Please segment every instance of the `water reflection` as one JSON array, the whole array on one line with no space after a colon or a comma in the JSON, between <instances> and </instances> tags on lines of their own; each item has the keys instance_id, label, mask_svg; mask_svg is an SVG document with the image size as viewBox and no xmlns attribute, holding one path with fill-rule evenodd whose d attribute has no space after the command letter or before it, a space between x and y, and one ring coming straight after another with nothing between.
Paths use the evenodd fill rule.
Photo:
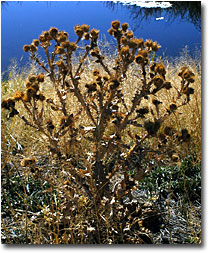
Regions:
<instances>
[{"instance_id":1,"label":"water reflection","mask_svg":"<svg viewBox=\"0 0 210 253\"><path fill-rule=\"evenodd\" d=\"M195 26L198 31L201 31L201 1L168 1L170 2L172 6L168 8L159 8L161 7L153 8L149 8L141 7L134 5L127 5L123 4L123 1L108 1L104 3L108 7L114 10L118 5L122 5L128 9L129 10L132 17L138 24L138 25L144 20L148 20L155 16L160 16L160 17L164 15L164 18L168 20L168 22L172 22L177 18L185 21L190 22Z\"/></svg>"}]
</instances>

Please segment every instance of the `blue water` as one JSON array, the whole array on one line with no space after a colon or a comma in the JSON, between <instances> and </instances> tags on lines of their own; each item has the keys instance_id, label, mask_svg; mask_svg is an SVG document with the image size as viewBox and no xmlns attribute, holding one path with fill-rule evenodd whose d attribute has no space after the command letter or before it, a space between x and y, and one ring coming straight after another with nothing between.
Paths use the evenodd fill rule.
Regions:
<instances>
[{"instance_id":1,"label":"blue water","mask_svg":"<svg viewBox=\"0 0 210 253\"><path fill-rule=\"evenodd\" d=\"M131 29L135 29L135 36L146 39L150 38L157 41L162 47L158 54L162 55L173 56L178 56L183 48L187 45L192 55L196 49L201 47L201 32L190 22L178 17L171 21L165 16L164 9L161 14L165 19L159 20L155 19L160 17L158 13L146 20L134 19L129 8L119 4L115 4L113 8L107 6L107 3L100 1L69 1L65 2L57 1L46 1L42 2L32 1L9 2L2 4L1 9L1 71L3 72L7 70L12 58L16 58L20 65L24 65L28 60L28 54L22 50L24 44L30 44L34 38L38 38L42 31L47 30L51 27L54 26L61 30L69 32L69 41L75 41L77 37L74 33L73 26L77 24L89 24L91 29L95 28L100 30L101 34L106 34L107 41L113 38L106 32L110 27L111 21L117 19L121 22L128 22ZM142 7L136 7L136 10Z\"/></svg>"}]
</instances>

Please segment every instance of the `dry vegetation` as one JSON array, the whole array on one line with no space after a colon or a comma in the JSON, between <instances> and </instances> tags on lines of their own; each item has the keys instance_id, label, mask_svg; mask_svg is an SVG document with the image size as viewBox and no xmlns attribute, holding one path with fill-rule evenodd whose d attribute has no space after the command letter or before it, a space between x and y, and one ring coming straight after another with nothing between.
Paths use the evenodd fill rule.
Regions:
<instances>
[{"instance_id":1,"label":"dry vegetation","mask_svg":"<svg viewBox=\"0 0 210 253\"><path fill-rule=\"evenodd\" d=\"M105 45L98 42L99 31L95 29L90 30L88 25L75 26L75 32L78 36L77 42L70 42L67 33L54 28L44 32L29 45L24 45L24 51L29 52L34 63L29 70L18 74L15 68L11 71L9 80L2 82L2 229L3 243L58 244L79 244L100 243L105 244L128 243L201 243L200 210L200 178L201 142L201 65L200 60L191 59L187 54L173 61L157 59L155 55L159 48L157 42L135 38L127 23L122 24L114 20L108 33L116 39L116 50L113 54L107 53ZM46 62L42 61L37 55L38 50L45 50ZM177 239L177 233L184 233L184 239ZM157 177L162 183L156 192ZM197 182L189 181L197 174ZM180 183L179 187L174 185L177 179ZM80 43L83 37L87 43Z\"/></svg>"}]
</instances>

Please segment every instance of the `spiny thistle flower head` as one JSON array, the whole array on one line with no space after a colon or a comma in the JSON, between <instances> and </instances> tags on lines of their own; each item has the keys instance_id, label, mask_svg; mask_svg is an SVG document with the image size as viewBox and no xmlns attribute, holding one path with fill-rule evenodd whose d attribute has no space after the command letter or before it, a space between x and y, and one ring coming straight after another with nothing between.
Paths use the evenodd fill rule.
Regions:
<instances>
[{"instance_id":1,"label":"spiny thistle flower head","mask_svg":"<svg viewBox=\"0 0 210 253\"><path fill-rule=\"evenodd\" d=\"M160 48L162 47L155 41L156 42L153 42L152 46L152 50L155 52L157 52L159 49Z\"/></svg>"},{"instance_id":2,"label":"spiny thistle flower head","mask_svg":"<svg viewBox=\"0 0 210 253\"><path fill-rule=\"evenodd\" d=\"M94 69L93 71L93 75L96 76L100 75L99 74L99 70L98 69Z\"/></svg>"},{"instance_id":3,"label":"spiny thistle flower head","mask_svg":"<svg viewBox=\"0 0 210 253\"><path fill-rule=\"evenodd\" d=\"M120 41L125 47L128 43L128 39L124 36L122 36L120 40Z\"/></svg>"},{"instance_id":4,"label":"spiny thistle flower head","mask_svg":"<svg viewBox=\"0 0 210 253\"><path fill-rule=\"evenodd\" d=\"M60 60L56 62L56 65L60 68L65 68L65 64L64 64L63 60Z\"/></svg>"},{"instance_id":5,"label":"spiny thistle flower head","mask_svg":"<svg viewBox=\"0 0 210 253\"><path fill-rule=\"evenodd\" d=\"M51 27L49 31L50 35L53 37L55 37L58 33L58 29L55 27Z\"/></svg>"},{"instance_id":6,"label":"spiny thistle flower head","mask_svg":"<svg viewBox=\"0 0 210 253\"><path fill-rule=\"evenodd\" d=\"M173 112L174 111L177 109L177 105L174 103L173 103L169 106L169 110Z\"/></svg>"},{"instance_id":7,"label":"spiny thistle flower head","mask_svg":"<svg viewBox=\"0 0 210 253\"><path fill-rule=\"evenodd\" d=\"M44 74L40 73L37 77L37 81L40 82L44 82Z\"/></svg>"},{"instance_id":8,"label":"spiny thistle flower head","mask_svg":"<svg viewBox=\"0 0 210 253\"><path fill-rule=\"evenodd\" d=\"M98 48L97 48L96 48L92 50L90 54L92 54L90 55L94 57L97 56L101 53L100 52Z\"/></svg>"},{"instance_id":9,"label":"spiny thistle flower head","mask_svg":"<svg viewBox=\"0 0 210 253\"><path fill-rule=\"evenodd\" d=\"M167 91L168 90L172 88L171 82L167 81L165 82L164 83L164 87Z\"/></svg>"},{"instance_id":10,"label":"spiny thistle flower head","mask_svg":"<svg viewBox=\"0 0 210 253\"><path fill-rule=\"evenodd\" d=\"M120 50L121 55L126 56L130 55L129 54L129 47L125 46L121 48L121 52Z\"/></svg>"},{"instance_id":11,"label":"spiny thistle flower head","mask_svg":"<svg viewBox=\"0 0 210 253\"><path fill-rule=\"evenodd\" d=\"M163 85L164 81L164 79L161 75L158 75L154 76L154 78L152 80L154 84L157 88L159 88Z\"/></svg>"},{"instance_id":12,"label":"spiny thistle flower head","mask_svg":"<svg viewBox=\"0 0 210 253\"><path fill-rule=\"evenodd\" d=\"M118 28L119 30L120 25L120 21L116 20L114 21L112 21L111 26L112 28L117 30Z\"/></svg>"},{"instance_id":13,"label":"spiny thistle flower head","mask_svg":"<svg viewBox=\"0 0 210 253\"><path fill-rule=\"evenodd\" d=\"M163 76L165 76L166 72L166 70L165 66L161 63L157 63L154 68L154 71L159 74Z\"/></svg>"},{"instance_id":14,"label":"spiny thistle flower head","mask_svg":"<svg viewBox=\"0 0 210 253\"><path fill-rule=\"evenodd\" d=\"M180 72L177 74L185 80L191 83L193 83L195 81L194 76L195 76L193 72L191 70L190 71L188 67L182 67Z\"/></svg>"},{"instance_id":15,"label":"spiny thistle flower head","mask_svg":"<svg viewBox=\"0 0 210 253\"><path fill-rule=\"evenodd\" d=\"M134 39L129 40L128 43L129 48L137 48L139 43L138 39L132 38Z\"/></svg>"},{"instance_id":16,"label":"spiny thistle flower head","mask_svg":"<svg viewBox=\"0 0 210 253\"><path fill-rule=\"evenodd\" d=\"M30 88L27 88L26 93L28 97L34 97L35 96L37 91L35 91L37 90L32 87L28 87Z\"/></svg>"},{"instance_id":17,"label":"spiny thistle flower head","mask_svg":"<svg viewBox=\"0 0 210 253\"><path fill-rule=\"evenodd\" d=\"M78 37L82 37L84 33L84 31L80 25L76 25L74 28L74 30L76 34Z\"/></svg>"},{"instance_id":18,"label":"spiny thistle flower head","mask_svg":"<svg viewBox=\"0 0 210 253\"><path fill-rule=\"evenodd\" d=\"M144 44L146 48L147 47L149 48L153 46L153 41L151 39L147 39Z\"/></svg>"},{"instance_id":19,"label":"spiny thistle flower head","mask_svg":"<svg viewBox=\"0 0 210 253\"><path fill-rule=\"evenodd\" d=\"M54 54L64 54L65 51L63 47L62 46L58 46L56 47L54 52L56 53Z\"/></svg>"},{"instance_id":20,"label":"spiny thistle flower head","mask_svg":"<svg viewBox=\"0 0 210 253\"><path fill-rule=\"evenodd\" d=\"M135 60L137 64L141 64L147 62L148 62L148 51L146 50L139 50L137 56L136 55Z\"/></svg>"},{"instance_id":21,"label":"spiny thistle flower head","mask_svg":"<svg viewBox=\"0 0 210 253\"><path fill-rule=\"evenodd\" d=\"M36 46L39 46L39 40L38 39L34 39L32 43Z\"/></svg>"},{"instance_id":22,"label":"spiny thistle flower head","mask_svg":"<svg viewBox=\"0 0 210 253\"><path fill-rule=\"evenodd\" d=\"M31 83L32 83L36 82L37 78L37 76L36 75L32 75L28 77L28 81Z\"/></svg>"},{"instance_id":23,"label":"spiny thistle flower head","mask_svg":"<svg viewBox=\"0 0 210 253\"><path fill-rule=\"evenodd\" d=\"M94 28L90 31L91 38L96 39L98 39L99 34L99 30L98 30Z\"/></svg>"},{"instance_id":24,"label":"spiny thistle flower head","mask_svg":"<svg viewBox=\"0 0 210 253\"><path fill-rule=\"evenodd\" d=\"M25 94L21 91L16 91L13 96L14 101L18 101L21 100L24 95Z\"/></svg>"},{"instance_id":25,"label":"spiny thistle flower head","mask_svg":"<svg viewBox=\"0 0 210 253\"><path fill-rule=\"evenodd\" d=\"M125 36L129 39L133 38L133 36L134 36L132 31L129 31L125 33Z\"/></svg>"},{"instance_id":26,"label":"spiny thistle flower head","mask_svg":"<svg viewBox=\"0 0 210 253\"><path fill-rule=\"evenodd\" d=\"M15 100L13 98L9 98L5 100L2 100L1 107L8 110L11 108L14 108L15 106Z\"/></svg>"},{"instance_id":27,"label":"spiny thistle flower head","mask_svg":"<svg viewBox=\"0 0 210 253\"><path fill-rule=\"evenodd\" d=\"M123 31L126 32L129 26L128 23L123 23L121 26Z\"/></svg>"},{"instance_id":28,"label":"spiny thistle flower head","mask_svg":"<svg viewBox=\"0 0 210 253\"><path fill-rule=\"evenodd\" d=\"M57 40L59 43L64 42L68 39L68 33L64 32L58 32L58 35Z\"/></svg>"},{"instance_id":29,"label":"spiny thistle flower head","mask_svg":"<svg viewBox=\"0 0 210 253\"><path fill-rule=\"evenodd\" d=\"M82 24L81 27L84 33L85 32L89 32L89 28L90 26L86 24Z\"/></svg>"},{"instance_id":30,"label":"spiny thistle flower head","mask_svg":"<svg viewBox=\"0 0 210 253\"><path fill-rule=\"evenodd\" d=\"M26 52L30 51L31 47L30 45L24 45L23 48L24 51Z\"/></svg>"},{"instance_id":31,"label":"spiny thistle flower head","mask_svg":"<svg viewBox=\"0 0 210 253\"><path fill-rule=\"evenodd\" d=\"M30 46L30 51L32 52L36 52L38 49L35 44L32 43Z\"/></svg>"},{"instance_id":32,"label":"spiny thistle flower head","mask_svg":"<svg viewBox=\"0 0 210 253\"><path fill-rule=\"evenodd\" d=\"M90 38L90 34L87 32L84 33L84 38L85 40L89 40Z\"/></svg>"}]
</instances>

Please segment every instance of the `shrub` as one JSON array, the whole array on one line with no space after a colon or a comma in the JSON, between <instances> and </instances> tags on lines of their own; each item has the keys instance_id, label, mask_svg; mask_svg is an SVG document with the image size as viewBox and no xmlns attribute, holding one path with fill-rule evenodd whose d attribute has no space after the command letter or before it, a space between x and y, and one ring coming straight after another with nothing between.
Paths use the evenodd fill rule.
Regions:
<instances>
[{"instance_id":1,"label":"shrub","mask_svg":"<svg viewBox=\"0 0 210 253\"><path fill-rule=\"evenodd\" d=\"M155 41L135 38L127 23L122 24L118 21L113 21L108 33L116 39L117 54L113 60L112 69L107 62L105 56L98 47L99 30L94 29L90 30L88 25L75 25L74 30L78 38L74 43L69 40L69 34L54 27L44 32L30 44L23 47L24 51L30 54L31 59L41 68L40 72L30 74L27 79L24 90L16 91L14 95L2 101L2 108L7 110L8 119L16 118L24 122L25 126L32 129L38 142L42 142L49 151L51 163L42 165L37 157L28 157L19 162L20 166L16 167L17 173L27 181L29 177L38 180L34 187L36 193L39 182L46 182L53 197L50 201L46 198L37 202L41 210L35 216L40 228L39 233L43 234L43 242L38 238L37 225L30 223L32 229L26 233L26 242L35 243L152 243L151 239L144 231L141 221L142 208L140 203L135 200L132 193L138 185L138 181L142 179L157 165L169 165L177 163L184 156L191 139L191 134L186 128L176 129L164 124L170 117L175 115L190 102L194 90L191 86L195 79L195 75L187 66L183 66L178 73L180 84L174 85L172 81L167 79L167 69L163 63L155 59L155 54L161 46ZM129 94L125 92L125 87L129 80L126 73L132 68L136 70L135 74L138 81L138 86L133 87ZM175 89L175 96L165 105L157 96L164 92L168 93L170 89ZM30 208L27 190L23 190L27 208L26 219ZM38 57L39 48L43 48L46 58L46 63ZM78 46L83 38L88 43L84 46ZM41 194L46 194L46 189L42 189ZM136 156L137 162L133 162ZM48 228L51 232L47 233Z\"/></svg>"}]
</instances>

